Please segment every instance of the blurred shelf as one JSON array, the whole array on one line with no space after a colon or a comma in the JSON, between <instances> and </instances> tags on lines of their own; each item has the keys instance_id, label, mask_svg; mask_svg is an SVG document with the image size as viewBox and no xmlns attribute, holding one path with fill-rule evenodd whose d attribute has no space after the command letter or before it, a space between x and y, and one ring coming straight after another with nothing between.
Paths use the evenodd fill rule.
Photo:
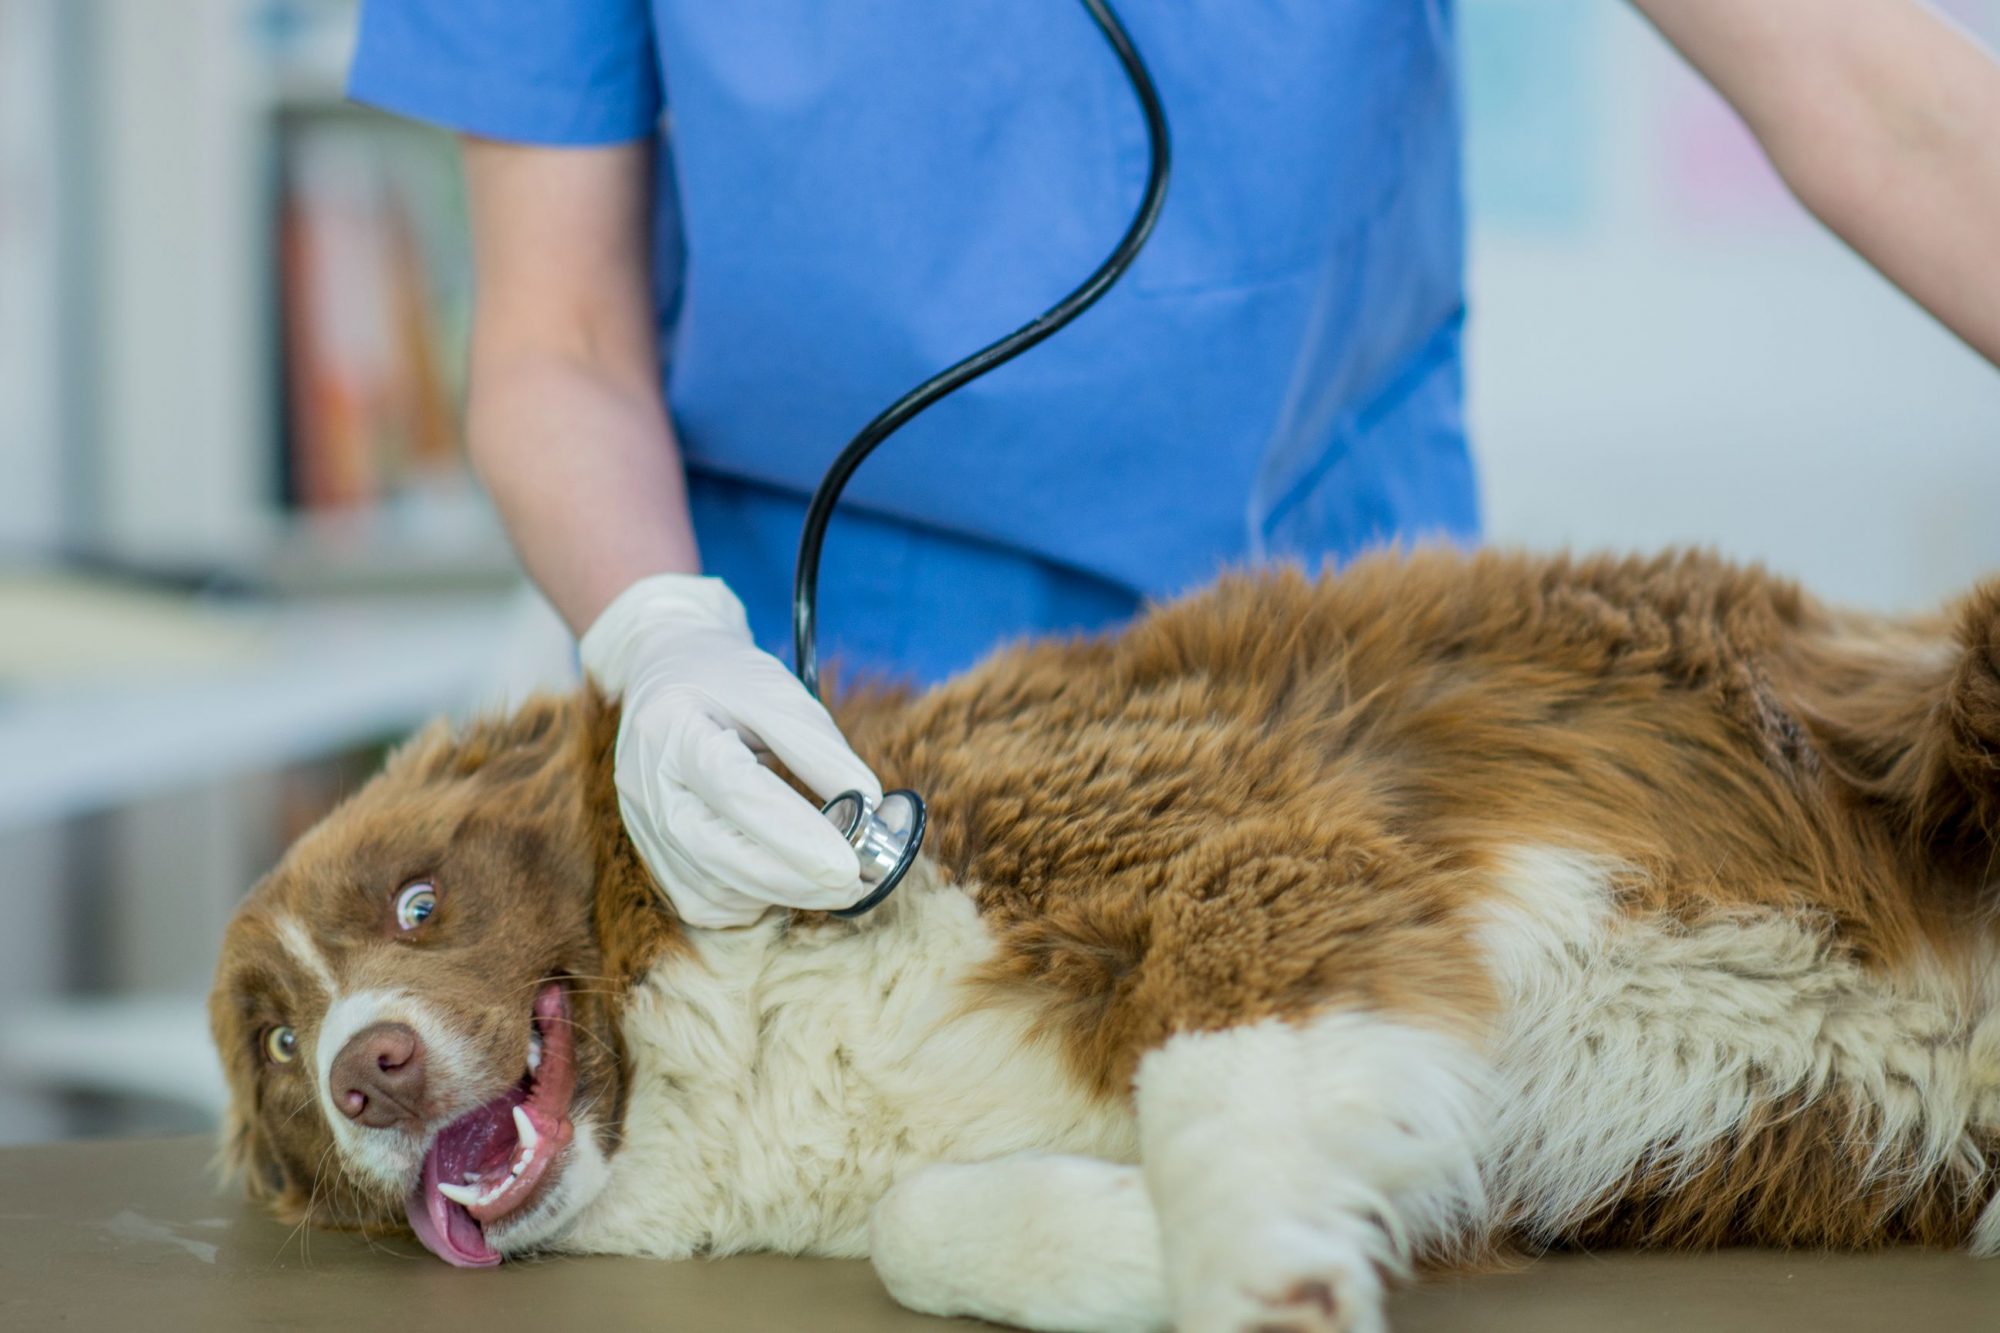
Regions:
<instances>
[{"instance_id":1,"label":"blurred shelf","mask_svg":"<svg viewBox=\"0 0 2000 1333\"><path fill-rule=\"evenodd\" d=\"M63 818L190 783L284 765L401 734L435 715L476 704L518 621L519 599L510 592L472 596L344 599L219 612L220 619L245 631L253 647L229 660L167 670L137 659L113 673L97 672L69 683L30 685L0 695L0 830Z\"/></svg>"},{"instance_id":2,"label":"blurred shelf","mask_svg":"<svg viewBox=\"0 0 2000 1333\"><path fill-rule=\"evenodd\" d=\"M522 576L516 557L489 506L476 495L417 495L354 510L287 515L251 556L222 571L241 583L286 593L397 591L416 589L494 590L517 585Z\"/></svg>"},{"instance_id":3,"label":"blurred shelf","mask_svg":"<svg viewBox=\"0 0 2000 1333\"><path fill-rule=\"evenodd\" d=\"M196 996L152 995L114 998L16 1001L10 1006L9 1022L0 1026L0 1069L12 1086L160 1098L218 1115L226 1103L226 1089L209 1034L202 999Z\"/></svg>"},{"instance_id":4,"label":"blurred shelf","mask_svg":"<svg viewBox=\"0 0 2000 1333\"><path fill-rule=\"evenodd\" d=\"M118 0L95 6L77 41L93 132L83 159L91 224L78 240L77 270L120 275L69 304L85 312L69 347L89 349L74 383L109 388L75 418L85 426L76 511L41 549L75 552L197 583L212 574L229 586L276 590L493 586L516 576L496 524L471 512L459 421L471 282L462 193L451 136L347 102L343 83L356 38L355 0ZM301 516L290 506L356 506L360 516ZM44 459L76 444L45 430Z\"/></svg>"},{"instance_id":5,"label":"blurred shelf","mask_svg":"<svg viewBox=\"0 0 2000 1333\"><path fill-rule=\"evenodd\" d=\"M144 579L277 595L492 592L517 586L523 577L518 561L489 504L469 489L458 493L414 493L372 505L325 511L297 511L270 504L250 515L236 530L150 541L105 541L82 554L87 564Z\"/></svg>"}]
</instances>

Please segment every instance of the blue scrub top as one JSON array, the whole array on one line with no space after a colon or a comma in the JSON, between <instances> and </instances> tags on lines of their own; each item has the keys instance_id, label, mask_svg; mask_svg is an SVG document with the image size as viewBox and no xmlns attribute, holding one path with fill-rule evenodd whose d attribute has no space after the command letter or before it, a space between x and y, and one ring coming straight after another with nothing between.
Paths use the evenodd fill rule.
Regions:
<instances>
[{"instance_id":1,"label":"blue scrub top","mask_svg":"<svg viewBox=\"0 0 2000 1333\"><path fill-rule=\"evenodd\" d=\"M1172 128L1175 173L1158 230L1123 282L1066 332L933 408L883 446L852 482L828 541L822 579L822 653L861 668L937 678L1010 633L1099 625L1250 559L1340 557L1395 537L1475 535L1478 506L1462 423L1463 224L1450 0L1126 0L1120 11L1158 82ZM350 87L357 99L488 138L557 145L605 144L662 133L657 277L668 402L683 446L706 567L735 585L767 645L788 644L790 569L805 499L840 445L882 406L936 370L1034 316L1094 269L1122 233L1144 185L1148 146L1133 96L1108 48L1075 0L367 0Z\"/></svg>"}]
</instances>

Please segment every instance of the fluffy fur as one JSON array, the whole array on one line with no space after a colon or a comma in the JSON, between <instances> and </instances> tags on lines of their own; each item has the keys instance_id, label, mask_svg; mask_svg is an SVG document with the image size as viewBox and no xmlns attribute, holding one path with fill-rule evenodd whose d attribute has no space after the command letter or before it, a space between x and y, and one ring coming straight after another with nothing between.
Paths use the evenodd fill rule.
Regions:
<instances>
[{"instance_id":1,"label":"fluffy fur","mask_svg":"<svg viewBox=\"0 0 2000 1333\"><path fill-rule=\"evenodd\" d=\"M1875 1245L1902 1241L2000 1252L2000 898L1991 875L2000 813L2000 584L1980 589L1942 618L1895 620L1826 609L1785 581L1698 555L1581 561L1437 552L1370 559L1321 581L1283 573L1231 580L1106 638L1026 644L923 696L856 695L839 710L850 738L877 770L927 793L934 826L925 864L887 906L856 924L802 914L727 933L683 929L659 901L618 828L608 759L616 712L591 697L537 702L515 717L425 734L285 858L231 924L212 1009L236 1099L226 1143L254 1189L291 1217L391 1229L430 1135L522 1075L526 996L561 979L577 1031L576 1135L531 1206L487 1228L495 1247L679 1255L750 1249L872 1255L906 1304L1051 1328L1378 1328L1383 1283L1407 1272L1557 1245ZM435 1092L422 1123L375 1131L341 1121L325 1085L329 1051L362 1018L410 1023L432 1053ZM411 934L385 917L397 889L419 875L439 887L438 915ZM282 1065L258 1057L273 1023L297 1030L302 1058Z\"/></svg>"}]
</instances>

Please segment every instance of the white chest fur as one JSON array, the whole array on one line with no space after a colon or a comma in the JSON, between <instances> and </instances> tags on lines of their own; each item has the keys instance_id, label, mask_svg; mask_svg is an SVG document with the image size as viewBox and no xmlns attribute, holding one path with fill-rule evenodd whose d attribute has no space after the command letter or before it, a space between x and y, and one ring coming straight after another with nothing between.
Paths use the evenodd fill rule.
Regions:
<instances>
[{"instance_id":1,"label":"white chest fur","mask_svg":"<svg viewBox=\"0 0 2000 1333\"><path fill-rule=\"evenodd\" d=\"M1029 1013L969 994L962 982L993 950L971 901L962 891L915 881L857 926L791 931L780 921L728 932L694 932L695 953L662 964L639 988L625 1022L631 1084L623 1144L610 1160L609 1182L560 1243L563 1249L680 1256L757 1249L839 1255L865 1254L869 1210L900 1174L928 1162L981 1159L1024 1149L1059 1150L1130 1161L1137 1149L1130 1113L1088 1097L1049 1044L1031 1038Z\"/></svg>"},{"instance_id":2,"label":"white chest fur","mask_svg":"<svg viewBox=\"0 0 2000 1333\"><path fill-rule=\"evenodd\" d=\"M1054 1151L1133 1162L1138 1132L1128 1109L1090 1099L1050 1046L1031 1037L1031 1013L969 992L962 982L993 950L971 901L960 891L915 882L863 924L792 933L775 921L745 931L695 933L694 953L663 964L638 991L625 1024L632 1080L624 1144L611 1159L607 1183L557 1244L564 1249L677 1256L755 1249L842 1255L865 1253L869 1210L898 1178L929 1162L985 1160L1024 1150ZM1884 1152L1883 1171L1978 1171L1973 1134L2000 1124L2000 959L1949 976L1936 967L1887 981L1838 956L1811 922L1752 912L1687 929L1619 914L1608 864L1560 849L1524 848L1510 861L1479 933L1504 1004L1489 1044L1491 1119L1459 1148L1477 1162L1495 1212L1553 1237L1618 1192L1640 1164L1693 1163L1773 1097L1842 1094L1871 1114L1865 1131L1883 1145L1915 1146L1915 1161ZM2000 1202L1971 1238L1975 1252L2000 1252Z\"/></svg>"}]
</instances>

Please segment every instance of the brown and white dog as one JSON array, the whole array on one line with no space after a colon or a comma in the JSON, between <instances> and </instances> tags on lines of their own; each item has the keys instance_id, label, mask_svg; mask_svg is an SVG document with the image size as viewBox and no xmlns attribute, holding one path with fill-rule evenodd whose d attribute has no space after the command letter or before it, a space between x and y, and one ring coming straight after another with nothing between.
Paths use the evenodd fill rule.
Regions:
<instances>
[{"instance_id":1,"label":"brown and white dog","mask_svg":"<svg viewBox=\"0 0 2000 1333\"><path fill-rule=\"evenodd\" d=\"M908 1305L1057 1329L1380 1328L1382 1282L1401 1271L1559 1245L2000 1246L2000 582L1932 621L1832 611L1777 578L1702 556L1584 561L1441 553L1369 559L1320 582L1294 574L1232 579L1107 638L1019 646L921 697L857 697L840 710L847 735L877 770L928 794L934 833L918 873L881 909L854 924L802 914L712 933L676 923L621 834L610 770L616 711L588 696L538 701L509 718L423 732L297 846L245 902L227 936L211 1013L234 1095L226 1148L253 1190L289 1218L378 1232L403 1226L458 1265L549 1249L678 1257L748 1250L867 1256Z\"/></svg>"}]
</instances>

